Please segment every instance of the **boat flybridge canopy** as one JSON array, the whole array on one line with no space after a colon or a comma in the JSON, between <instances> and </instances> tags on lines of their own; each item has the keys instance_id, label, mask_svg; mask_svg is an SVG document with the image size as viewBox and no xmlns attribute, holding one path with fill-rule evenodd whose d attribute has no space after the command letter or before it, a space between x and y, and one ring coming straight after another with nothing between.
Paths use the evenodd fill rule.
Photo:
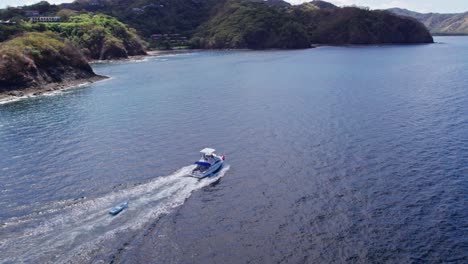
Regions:
<instances>
[{"instance_id":1,"label":"boat flybridge canopy","mask_svg":"<svg viewBox=\"0 0 468 264\"><path fill-rule=\"evenodd\" d=\"M215 151L215 149L209 148L205 148L201 150L200 153L204 155L212 155Z\"/></svg>"}]
</instances>

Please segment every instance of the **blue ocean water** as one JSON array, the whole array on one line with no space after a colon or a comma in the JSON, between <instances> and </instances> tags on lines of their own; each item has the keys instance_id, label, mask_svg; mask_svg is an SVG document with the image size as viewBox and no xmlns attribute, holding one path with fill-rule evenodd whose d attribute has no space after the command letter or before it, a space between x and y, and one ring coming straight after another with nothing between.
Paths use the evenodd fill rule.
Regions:
<instances>
[{"instance_id":1,"label":"blue ocean water","mask_svg":"<svg viewBox=\"0 0 468 264\"><path fill-rule=\"evenodd\" d=\"M106 261L152 263L430 263L438 262L462 263L468 261L468 174L468 37L437 37L437 44L407 46L333 47L291 51L205 51L159 56L144 61L94 65L95 71L112 79L52 96L44 96L0 105L0 262L91 262ZM200 181L185 176L202 147L213 147L226 156L228 165L217 178ZM109 208L125 199L130 199L129 209L113 219L106 213Z\"/></svg>"}]
</instances>

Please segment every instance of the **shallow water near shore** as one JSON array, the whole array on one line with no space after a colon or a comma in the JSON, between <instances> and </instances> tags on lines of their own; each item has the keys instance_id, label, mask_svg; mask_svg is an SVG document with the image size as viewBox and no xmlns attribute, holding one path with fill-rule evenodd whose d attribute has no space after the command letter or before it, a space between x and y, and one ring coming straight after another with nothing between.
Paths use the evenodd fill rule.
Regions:
<instances>
[{"instance_id":1,"label":"shallow water near shore","mask_svg":"<svg viewBox=\"0 0 468 264\"><path fill-rule=\"evenodd\" d=\"M112 79L52 96L42 96L0 105L0 252L0 263L46 262L203 263L425 263L441 262L466 263L468 256L468 214L466 207L468 200L468 37L437 37L434 45L366 47L329 47L292 51L205 51L155 57L136 63L119 62L93 65L96 72ZM213 147L226 156L228 165L214 178L201 180L185 177L202 147ZM108 209L128 198L130 207L115 217L108 215Z\"/></svg>"}]
</instances>

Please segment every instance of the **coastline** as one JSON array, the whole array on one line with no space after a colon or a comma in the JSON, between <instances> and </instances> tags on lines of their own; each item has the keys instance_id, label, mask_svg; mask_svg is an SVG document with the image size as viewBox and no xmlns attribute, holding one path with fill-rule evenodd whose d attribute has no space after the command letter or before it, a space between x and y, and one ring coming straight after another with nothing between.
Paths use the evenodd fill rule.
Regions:
<instances>
[{"instance_id":1,"label":"coastline","mask_svg":"<svg viewBox=\"0 0 468 264\"><path fill-rule=\"evenodd\" d=\"M92 77L74 80L66 80L62 82L46 84L34 87L20 88L18 89L0 92L0 105L24 99L30 98L47 94L56 93L80 87L111 78L108 76L97 75ZM181 49L177 50L148 50L146 55L129 56L129 58L108 60L93 60L88 63L92 64L101 64L123 62L135 62L144 61L149 58L177 54L181 54L204 51L211 50L217 50L215 49ZM437 42L431 43L405 44L392 44L388 43L384 44L358 45L348 44L342 45L320 44L312 44L310 48L335 47L348 47L375 46L422 45L433 44ZM248 49L225 49L228 50L250 50Z\"/></svg>"},{"instance_id":2,"label":"coastline","mask_svg":"<svg viewBox=\"0 0 468 264\"><path fill-rule=\"evenodd\" d=\"M73 80L66 80L62 82L54 83L50 83L34 87L20 88L12 90L0 92L0 105L17 101L23 99L35 97L47 94L60 92L80 87L111 78L108 76L97 75L93 77ZM133 62L144 61L151 57L156 57L171 54L176 54L189 53L196 50L155 50L153 51L148 51L146 55L131 56L125 59L105 60L95 60L88 62L91 64L98 64L122 62Z\"/></svg>"},{"instance_id":3,"label":"coastline","mask_svg":"<svg viewBox=\"0 0 468 264\"><path fill-rule=\"evenodd\" d=\"M141 55L129 56L128 58L124 58L107 60L93 60L89 61L90 66L91 65L96 64L105 64L123 62L136 62L145 61L149 58L175 54L182 54L191 53L199 51L205 51L202 49L181 49L177 50L151 50L147 51L145 55ZM104 79L110 78L112 77L106 76L100 76L105 78Z\"/></svg>"},{"instance_id":4,"label":"coastline","mask_svg":"<svg viewBox=\"0 0 468 264\"><path fill-rule=\"evenodd\" d=\"M51 83L35 87L31 87L1 92L0 93L0 104L3 104L17 101L21 99L30 98L56 92L64 91L87 85L103 80L110 78L106 76L97 75L92 77L88 78L72 80L66 80L62 82L55 83Z\"/></svg>"},{"instance_id":5,"label":"coastline","mask_svg":"<svg viewBox=\"0 0 468 264\"><path fill-rule=\"evenodd\" d=\"M3 104L50 93L68 90L90 84L110 78L109 76L103 76L97 75L90 78L87 78L75 80L68 80L58 83L51 83L35 87L22 88L8 91L0 92L0 105ZM215 50L220 50L218 49L180 49L176 50L153 50L147 51L147 54L143 55L129 56L128 58L108 60L95 60L89 61L89 64L102 64L122 62L138 62L147 60L148 58L161 56L181 54L204 51ZM429 43L421 43L399 44L395 43L373 44L345 44L341 45L337 44L336 45L330 44L311 44L310 48L335 47L360 47L377 46L422 45L433 44L437 42ZM222 50L250 50L248 49L219 49ZM268 49L272 51L276 49Z\"/></svg>"},{"instance_id":6,"label":"coastline","mask_svg":"<svg viewBox=\"0 0 468 264\"><path fill-rule=\"evenodd\" d=\"M130 56L127 58L116 59L106 60L93 60L88 63L92 64L105 64L119 62L133 62L144 61L152 57L156 57L174 54L179 54L190 53L198 51L203 51L203 49L183 49L179 50L153 50L147 51L147 55L140 55Z\"/></svg>"},{"instance_id":7,"label":"coastline","mask_svg":"<svg viewBox=\"0 0 468 264\"><path fill-rule=\"evenodd\" d=\"M116 59L106 60L93 60L89 61L90 66L91 65L96 64L103 64L119 62L126 62L143 61L147 59L147 58L151 56L152 55L138 55L134 56L130 56L127 58Z\"/></svg>"}]
</instances>

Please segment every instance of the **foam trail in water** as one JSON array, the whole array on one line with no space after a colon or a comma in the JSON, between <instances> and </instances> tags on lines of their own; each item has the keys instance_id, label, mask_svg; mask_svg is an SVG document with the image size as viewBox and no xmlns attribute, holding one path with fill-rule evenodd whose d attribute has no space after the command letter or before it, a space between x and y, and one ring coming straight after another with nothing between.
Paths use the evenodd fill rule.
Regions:
<instances>
[{"instance_id":1,"label":"foam trail in water","mask_svg":"<svg viewBox=\"0 0 468 264\"><path fill-rule=\"evenodd\" d=\"M219 180L229 170L229 166L225 166L217 175L201 180L185 176L193 169L193 165L182 168L169 176L159 177L147 183L110 193L102 197L79 202L74 206L65 209L49 219L42 222L35 228L28 228L19 233L4 239L0 239L0 251L3 255L0 262L32 262L36 260L41 260L47 262L72 262L79 255L80 261L84 261L91 256L91 252L103 243L114 238L118 233L139 230L147 223L183 204L193 191L209 185ZM113 218L107 213L111 207L124 200L129 200L129 208Z\"/></svg>"}]
</instances>

